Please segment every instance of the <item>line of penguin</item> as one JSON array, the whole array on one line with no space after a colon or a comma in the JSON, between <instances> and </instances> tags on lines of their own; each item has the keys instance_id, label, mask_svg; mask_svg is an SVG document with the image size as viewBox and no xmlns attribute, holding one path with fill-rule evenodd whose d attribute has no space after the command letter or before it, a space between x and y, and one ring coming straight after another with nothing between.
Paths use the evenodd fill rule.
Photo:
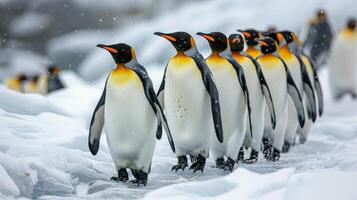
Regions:
<instances>
[{"instance_id":1,"label":"line of penguin","mask_svg":"<svg viewBox=\"0 0 357 200\"><path fill-rule=\"evenodd\" d=\"M137 61L134 49L126 44L121 43L112 45L96 45L110 53L116 64L115 69L108 75L103 92L92 116L90 126L88 143L90 151L94 156L98 152L102 130L105 129L109 149L117 171L117 176L111 177L112 180L125 182L129 180L127 169L130 169L135 179L130 182L139 185L146 185L153 155L156 139L160 139L164 128L170 145L178 160L177 164L172 167L172 171L184 170L188 166L189 158L192 164L189 169L203 172L210 151L216 163L216 168L232 171L236 162L257 163L259 152L263 152L264 157L270 161L278 161L281 152L287 152L295 142L295 137L300 134L300 142L305 143L312 125L323 112L323 97L320 83L312 62L299 48L300 40L292 31L260 32L253 29L247 29L228 36L220 32L196 33L207 41L211 49L211 54L205 59L198 50L193 37L185 32L164 33L158 32L153 34L164 38L172 44L177 53L167 63L159 90L155 93L152 82L143 66ZM244 159L244 149L251 149L247 159Z\"/></svg>"},{"instance_id":2,"label":"line of penguin","mask_svg":"<svg viewBox=\"0 0 357 200\"><path fill-rule=\"evenodd\" d=\"M60 67L53 65L47 67L46 72L46 73L38 75L24 74L19 74L13 77L8 78L5 82L5 86L10 89L23 93L35 93L44 95L63 88L65 87L63 82L60 77L60 73L61 71Z\"/></svg>"}]
</instances>

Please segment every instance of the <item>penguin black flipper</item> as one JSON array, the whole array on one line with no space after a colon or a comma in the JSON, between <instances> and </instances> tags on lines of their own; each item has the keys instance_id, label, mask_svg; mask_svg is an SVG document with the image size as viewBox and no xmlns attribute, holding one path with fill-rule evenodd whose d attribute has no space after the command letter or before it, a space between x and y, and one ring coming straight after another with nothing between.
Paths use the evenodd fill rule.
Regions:
<instances>
[{"instance_id":1,"label":"penguin black flipper","mask_svg":"<svg viewBox=\"0 0 357 200\"><path fill-rule=\"evenodd\" d=\"M308 60L310 63L311 64L314 78L314 84L317 95L318 102L319 106L319 115L320 117L323 113L324 104L323 95L321 84L319 80L319 78L317 74L316 69L312 60L307 56L303 54Z\"/></svg>"},{"instance_id":2,"label":"penguin black flipper","mask_svg":"<svg viewBox=\"0 0 357 200\"><path fill-rule=\"evenodd\" d=\"M298 89L297 88L295 83L285 62L278 56L276 56L280 59L284 66L286 72L287 78L287 87L288 93L291 98L292 99L296 109L300 126L301 128L304 127L305 121L305 115L303 103L301 95Z\"/></svg>"},{"instance_id":3,"label":"penguin black flipper","mask_svg":"<svg viewBox=\"0 0 357 200\"><path fill-rule=\"evenodd\" d=\"M239 63L232 58L228 57L225 57L230 64L232 65L236 72L239 82L240 85L243 91L248 110L249 121L251 137L252 139L252 128L251 113L250 100L248 87L247 86L245 77L243 69Z\"/></svg>"},{"instance_id":4,"label":"penguin black flipper","mask_svg":"<svg viewBox=\"0 0 357 200\"><path fill-rule=\"evenodd\" d=\"M271 93L262 71L260 65L254 58L247 54L248 55L244 55L247 57L252 61L255 66L257 75L260 82L262 92L265 98L270 112L272 128L275 129L276 125L276 117L275 110Z\"/></svg>"},{"instance_id":5,"label":"penguin black flipper","mask_svg":"<svg viewBox=\"0 0 357 200\"><path fill-rule=\"evenodd\" d=\"M90 150L93 155L96 155L99 149L100 139L102 131L104 124L104 109L106 92L106 88L107 80L105 83L104 89L100 98L93 112L90 124L89 132L88 145Z\"/></svg>"},{"instance_id":6,"label":"penguin black flipper","mask_svg":"<svg viewBox=\"0 0 357 200\"><path fill-rule=\"evenodd\" d=\"M308 106L309 112L311 116L312 121L315 122L317 117L316 101L315 97L315 93L310 80L307 70L305 65L299 56L294 53L293 53L296 58L298 59L300 66L302 74L303 85L304 91L307 96L308 101Z\"/></svg>"},{"instance_id":7,"label":"penguin black flipper","mask_svg":"<svg viewBox=\"0 0 357 200\"><path fill-rule=\"evenodd\" d=\"M210 96L211 100L211 110L213 118L214 126L216 134L217 139L221 144L223 141L223 130L222 123L220 106L219 97L218 91L214 81L213 76L206 63L204 60L203 56L197 51L198 52L193 52L193 55L189 55L195 62L199 69L201 73L203 82L207 91Z\"/></svg>"},{"instance_id":8,"label":"penguin black flipper","mask_svg":"<svg viewBox=\"0 0 357 200\"><path fill-rule=\"evenodd\" d=\"M161 139L162 135L162 126L160 125L163 125L169 142L172 150L175 154L175 147L169 127L167 121L166 116L165 116L159 101L154 90L152 82L148 75L148 74L144 67L139 64L135 64L135 65L132 69L137 74L141 81L143 85L145 94L146 97L153 109L153 110L157 117L158 123L158 127L156 135L157 139Z\"/></svg>"},{"instance_id":9,"label":"penguin black flipper","mask_svg":"<svg viewBox=\"0 0 357 200\"><path fill-rule=\"evenodd\" d=\"M166 77L167 65L166 65L163 76L159 89L157 93L157 96L162 107L164 110L164 93L165 83Z\"/></svg>"}]
</instances>

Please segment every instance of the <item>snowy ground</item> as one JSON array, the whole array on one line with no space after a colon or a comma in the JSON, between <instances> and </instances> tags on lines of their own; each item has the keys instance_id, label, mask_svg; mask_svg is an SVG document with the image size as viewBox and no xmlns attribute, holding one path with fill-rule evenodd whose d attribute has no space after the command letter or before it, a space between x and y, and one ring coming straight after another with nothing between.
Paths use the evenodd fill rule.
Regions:
<instances>
[{"instance_id":1,"label":"snowy ground","mask_svg":"<svg viewBox=\"0 0 357 200\"><path fill-rule=\"evenodd\" d=\"M357 185L357 103L347 98L339 102L332 102L325 86L326 108L324 116L316 123L312 131L311 136L306 144L295 146L289 154L284 154L279 162L273 163L260 159L256 165L246 165L240 164L232 174L213 168L213 161L209 160L203 173L192 174L188 171L175 173L170 171L176 160L165 138L158 142L153 159L152 171L149 177L148 185L137 187L128 183L118 183L109 181L110 177L116 174L104 137L102 141L98 155L94 157L90 153L87 146L87 137L88 119L100 94L102 82L91 86L86 85L71 73L65 73L66 84L75 86L47 97L43 97L35 95L24 95L11 92L0 86L1 99L0 104L0 130L1 134L0 151L0 199L6 199L14 197L48 199L132 199L144 197L148 199L164 199L168 197L180 199L186 199L190 198L203 199L219 197L227 199L241 197L241 199L301 199L302 195L306 199L338 199L356 199L357 193L353 186ZM156 86L160 78L162 72L158 70L150 70L151 77L155 80ZM322 72L323 84L326 85L326 71ZM26 109L26 105L30 108L35 103L36 112L32 109ZM10 104L19 106L6 107Z\"/></svg>"}]
</instances>

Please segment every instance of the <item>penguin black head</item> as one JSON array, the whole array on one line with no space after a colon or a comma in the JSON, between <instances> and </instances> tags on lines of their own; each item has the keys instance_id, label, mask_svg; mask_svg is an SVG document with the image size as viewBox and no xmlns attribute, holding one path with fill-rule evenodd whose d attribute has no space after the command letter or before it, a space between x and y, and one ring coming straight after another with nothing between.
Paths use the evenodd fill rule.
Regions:
<instances>
[{"instance_id":1,"label":"penguin black head","mask_svg":"<svg viewBox=\"0 0 357 200\"><path fill-rule=\"evenodd\" d=\"M58 75L59 74L61 70L60 67L59 67L56 65L52 65L48 67L47 68L48 74L51 75Z\"/></svg>"},{"instance_id":2,"label":"penguin black head","mask_svg":"<svg viewBox=\"0 0 357 200\"><path fill-rule=\"evenodd\" d=\"M354 30L356 27L356 19L354 18L350 18L347 23L347 28L351 30Z\"/></svg>"},{"instance_id":3,"label":"penguin black head","mask_svg":"<svg viewBox=\"0 0 357 200\"><path fill-rule=\"evenodd\" d=\"M232 52L243 52L245 49L245 40L242 34L231 34L228 39L229 41L230 48Z\"/></svg>"},{"instance_id":4,"label":"penguin black head","mask_svg":"<svg viewBox=\"0 0 357 200\"><path fill-rule=\"evenodd\" d=\"M265 37L268 37L272 39L277 42L278 45L284 40L283 35L275 32L266 32L262 35Z\"/></svg>"},{"instance_id":5,"label":"penguin black head","mask_svg":"<svg viewBox=\"0 0 357 200\"><path fill-rule=\"evenodd\" d=\"M298 46L299 44L300 46L301 42L298 37L294 32L290 31L281 31L277 33L278 38L280 38L284 39L287 44L289 44L293 42L297 42Z\"/></svg>"},{"instance_id":6,"label":"penguin black head","mask_svg":"<svg viewBox=\"0 0 357 200\"><path fill-rule=\"evenodd\" d=\"M267 37L263 37L265 38L257 39L255 40L258 42L262 53L265 54L274 53L277 49L277 44L275 40L271 38Z\"/></svg>"},{"instance_id":7,"label":"penguin black head","mask_svg":"<svg viewBox=\"0 0 357 200\"><path fill-rule=\"evenodd\" d=\"M178 52L184 52L188 50L189 50L195 46L195 43L193 37L189 34L185 32L164 33L159 32L155 32L154 35L157 35L165 38L170 41L177 51Z\"/></svg>"},{"instance_id":8,"label":"penguin black head","mask_svg":"<svg viewBox=\"0 0 357 200\"><path fill-rule=\"evenodd\" d=\"M261 34L257 31L253 29L248 29L244 30L236 30L242 33L245 37L246 42L248 46L254 46L258 44L255 40L256 39L261 37Z\"/></svg>"},{"instance_id":9,"label":"penguin black head","mask_svg":"<svg viewBox=\"0 0 357 200\"><path fill-rule=\"evenodd\" d=\"M21 74L17 76L17 79L21 82L27 81L28 79L28 77L26 75L22 74Z\"/></svg>"},{"instance_id":10,"label":"penguin black head","mask_svg":"<svg viewBox=\"0 0 357 200\"><path fill-rule=\"evenodd\" d=\"M218 52L218 53L226 50L228 46L227 37L226 35L220 32L216 32L206 33L198 32L197 35L199 35L205 38L209 43L210 49L211 47L212 52Z\"/></svg>"},{"instance_id":11,"label":"penguin black head","mask_svg":"<svg viewBox=\"0 0 357 200\"><path fill-rule=\"evenodd\" d=\"M135 59L135 52L133 48L126 44L122 43L118 43L118 44L109 45L105 45L101 44L96 45L97 47L102 48L108 51L112 56L116 64L124 64L129 62Z\"/></svg>"},{"instance_id":12,"label":"penguin black head","mask_svg":"<svg viewBox=\"0 0 357 200\"><path fill-rule=\"evenodd\" d=\"M39 79L39 75L33 75L35 76L31 77L31 80L35 83L37 83Z\"/></svg>"},{"instance_id":13,"label":"penguin black head","mask_svg":"<svg viewBox=\"0 0 357 200\"><path fill-rule=\"evenodd\" d=\"M318 20L318 21L322 21L326 19L326 11L323 9L319 9L318 11L317 9L316 16Z\"/></svg>"}]
</instances>

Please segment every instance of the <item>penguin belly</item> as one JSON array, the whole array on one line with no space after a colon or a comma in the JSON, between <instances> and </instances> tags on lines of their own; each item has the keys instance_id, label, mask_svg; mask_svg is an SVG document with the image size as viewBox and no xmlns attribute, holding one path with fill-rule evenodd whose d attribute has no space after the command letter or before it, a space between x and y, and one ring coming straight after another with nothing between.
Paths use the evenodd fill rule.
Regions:
<instances>
[{"instance_id":1,"label":"penguin belly","mask_svg":"<svg viewBox=\"0 0 357 200\"><path fill-rule=\"evenodd\" d=\"M138 76L132 71L128 73L111 74L107 82L106 89L105 116L105 127L108 145L111 155L117 169L126 168L141 170L148 173L150 166L156 142L155 134L156 132L156 118L154 112L145 95L142 84ZM117 80L125 80L122 82Z\"/></svg>"},{"instance_id":2,"label":"penguin belly","mask_svg":"<svg viewBox=\"0 0 357 200\"><path fill-rule=\"evenodd\" d=\"M244 57L240 59L236 59L243 68L246 80L250 98L251 116L251 120L253 124L252 129L252 134L251 134L249 126L249 120L247 120L246 130L245 134L244 145L246 147L250 147L256 151L260 151L261 143L264 131L264 122L265 104L264 97L262 93L260 83L257 74L256 69L253 63L249 58ZM251 136L252 135L252 139Z\"/></svg>"},{"instance_id":3,"label":"penguin belly","mask_svg":"<svg viewBox=\"0 0 357 200\"><path fill-rule=\"evenodd\" d=\"M332 46L332 50L331 50L328 74L329 74L329 83L333 96L337 97L346 93L353 93L357 94L357 62L356 58L357 52L357 33L353 32L349 32L345 30L339 34L337 36L334 40Z\"/></svg>"},{"instance_id":4,"label":"penguin belly","mask_svg":"<svg viewBox=\"0 0 357 200\"><path fill-rule=\"evenodd\" d=\"M208 157L211 137L213 133L213 121L211 111L211 104L209 95L203 83L201 74L195 62L192 58L184 56L177 56L171 59L167 67L165 89L164 100L166 116L169 124L173 139L175 143L176 151L177 156L187 155Z\"/></svg>"},{"instance_id":5,"label":"penguin belly","mask_svg":"<svg viewBox=\"0 0 357 200\"><path fill-rule=\"evenodd\" d=\"M236 72L233 67L226 59L222 58L213 58L211 59L207 59L207 63L213 75L219 94L221 111L224 140L221 144L216 137L212 137L211 150L214 159L220 158L226 156L232 159L236 159L238 155L239 150L242 145L244 138L246 129L247 113L245 98L237 77Z\"/></svg>"},{"instance_id":6,"label":"penguin belly","mask_svg":"<svg viewBox=\"0 0 357 200\"><path fill-rule=\"evenodd\" d=\"M267 56L266 58L264 57L260 58L259 61L260 64L268 85L270 89L275 110L276 118L276 125L275 129L272 128L270 116L267 106L265 108L265 124L264 133L273 140L273 147L281 151L283 146L285 133L287 125L287 88L286 73L283 64L275 57Z\"/></svg>"},{"instance_id":7,"label":"penguin belly","mask_svg":"<svg viewBox=\"0 0 357 200\"><path fill-rule=\"evenodd\" d=\"M288 119L287 126L285 134L285 141L289 142L290 144L292 143L294 138L295 138L296 133L299 126L297 111L293 101L291 97L289 95L288 97ZM297 87L300 93L302 98L304 99L304 93L303 88L302 75L299 60L298 62L297 58L292 55L288 55L283 57L284 60ZM306 102L303 102L304 107L306 107Z\"/></svg>"}]
</instances>

